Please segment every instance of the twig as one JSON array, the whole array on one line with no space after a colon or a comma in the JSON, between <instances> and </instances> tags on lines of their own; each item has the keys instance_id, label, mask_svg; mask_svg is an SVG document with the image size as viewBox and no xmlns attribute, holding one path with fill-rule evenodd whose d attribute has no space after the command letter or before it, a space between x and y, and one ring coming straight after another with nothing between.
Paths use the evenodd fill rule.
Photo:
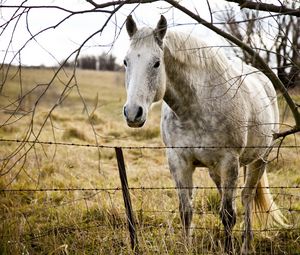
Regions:
<instances>
[{"instance_id":1,"label":"twig","mask_svg":"<svg viewBox=\"0 0 300 255\"><path fill-rule=\"evenodd\" d=\"M272 4L257 2L250 1L246 0L226 0L224 1L236 3L241 7L241 9L245 8L249 9L262 11L279 13L283 15L288 15L293 16L300 17L300 8L296 9L289 8L283 5L279 6Z\"/></svg>"}]
</instances>

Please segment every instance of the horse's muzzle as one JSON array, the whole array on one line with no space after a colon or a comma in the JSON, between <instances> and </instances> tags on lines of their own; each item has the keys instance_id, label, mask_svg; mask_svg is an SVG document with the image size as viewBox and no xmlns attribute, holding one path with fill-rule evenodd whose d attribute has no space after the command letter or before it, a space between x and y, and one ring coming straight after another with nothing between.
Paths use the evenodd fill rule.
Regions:
<instances>
[{"instance_id":1,"label":"horse's muzzle","mask_svg":"<svg viewBox=\"0 0 300 255\"><path fill-rule=\"evenodd\" d=\"M127 106L124 106L123 113L127 123L129 127L136 128L142 127L144 124L145 123L144 114L143 108L141 106L135 107L133 107L129 109L128 108Z\"/></svg>"},{"instance_id":2,"label":"horse's muzzle","mask_svg":"<svg viewBox=\"0 0 300 255\"><path fill-rule=\"evenodd\" d=\"M139 122L133 122L127 121L127 125L132 128L140 128L144 125L145 121Z\"/></svg>"}]
</instances>

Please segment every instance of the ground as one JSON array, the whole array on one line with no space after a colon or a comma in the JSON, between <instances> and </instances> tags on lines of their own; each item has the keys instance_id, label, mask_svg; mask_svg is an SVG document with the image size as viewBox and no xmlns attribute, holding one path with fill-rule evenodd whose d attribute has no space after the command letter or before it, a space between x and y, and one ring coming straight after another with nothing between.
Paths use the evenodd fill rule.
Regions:
<instances>
[{"instance_id":1,"label":"ground","mask_svg":"<svg viewBox=\"0 0 300 255\"><path fill-rule=\"evenodd\" d=\"M6 73L7 67L3 67L0 74L1 81L6 81L1 93L0 102L0 139L21 140L30 133L29 141L38 136L38 142L57 141L60 145L42 144L25 144L9 141L0 141L1 169L0 190L0 254L132 254L127 227L114 146L162 146L159 127L160 117L160 104L154 105L144 129L129 129L122 117L122 108L125 101L124 77L123 73L89 71L77 70L76 79L71 79L73 72L69 70L60 71L48 88L47 92L43 93L56 71L52 69L22 68L21 72L15 67ZM133 207L137 222L139 249L142 254L222 254L222 246L224 239L218 213L219 197L205 168L198 168L194 176L195 184L194 219L195 227L192 246L188 247L182 238L176 191L168 169L164 149L139 148L124 150L128 179L130 190ZM299 151L295 148L282 148L278 153L274 150L268 172L270 185L274 198L291 225L291 229L267 229L256 227L254 246L258 254L299 254L300 218L300 166ZM237 198L238 220L234 231L236 253L240 250L243 212L239 192ZM286 111L283 99L279 96L282 122L292 124L291 115ZM284 145L298 145L300 134L285 139ZM17 111L15 101L35 87L36 88L25 97ZM98 144L108 146L103 148L80 146L89 144L95 145L97 139ZM65 90L67 97L61 101L60 96ZM300 101L299 93L294 92L293 97ZM34 112L32 107L40 96ZM240 176L240 186L243 180L242 170Z\"/></svg>"}]
</instances>

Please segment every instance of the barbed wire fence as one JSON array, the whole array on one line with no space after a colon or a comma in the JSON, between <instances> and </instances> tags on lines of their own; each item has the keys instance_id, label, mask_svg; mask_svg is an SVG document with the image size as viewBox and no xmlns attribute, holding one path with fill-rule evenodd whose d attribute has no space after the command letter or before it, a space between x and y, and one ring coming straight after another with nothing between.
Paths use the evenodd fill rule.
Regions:
<instances>
[{"instance_id":1,"label":"barbed wire fence","mask_svg":"<svg viewBox=\"0 0 300 255\"><path fill-rule=\"evenodd\" d=\"M148 223L143 221L144 213L150 213L155 215L159 214L178 215L177 208L158 210L157 209L149 210L141 208L136 210L133 208L130 194L134 192L171 191L176 191L179 187L171 186L131 186L128 182L123 154L123 150L145 149L151 150L203 148L202 146L196 147L176 147L154 146L124 146L102 145L90 143L78 143L50 141L28 140L8 139L0 138L0 143L21 143L62 146L73 147L111 149L115 150L121 185L116 187L95 187L91 188L83 187L70 187L72 188L60 187L32 188L4 188L0 189L0 194L10 194L17 195L27 193L72 192L80 192L84 194L78 199L72 199L59 205L53 205L51 202L42 204L40 210L46 211L52 208L69 204L74 204L76 201L85 200L102 192L112 194L122 192L124 203L125 211L118 213L118 217L113 222L103 221L88 225L84 222L77 222L76 225L56 225L51 229L36 233L32 232L25 235L20 238L21 241L32 241L46 237L55 233L66 235L77 231L88 232L111 228L124 231L128 227L128 234L132 251L137 254L140 253L138 242L138 234L143 230L170 228L170 226L167 222L163 223ZM285 206L277 208L287 213L290 217L292 223L289 229L267 228L255 229L254 232L265 233L279 233L283 234L289 231L300 232L300 228L297 223L300 213L300 208L294 206L294 202L300 201L300 194L293 191L300 190L300 185L288 186L270 186L261 188L268 188L272 190L272 194L276 200L280 196L285 202ZM206 226L197 226L192 228L197 231L213 231L222 232L222 226L216 226L208 227ZM218 189L214 186L195 186L191 187L181 187L185 189L216 191ZM195 208L194 213L201 216L216 215L216 210L207 211L203 209ZM284 145L280 143L274 146L275 149L296 149L300 147L299 145ZM181 231L180 223L172 227L172 231L176 230ZM228 148L233 148L229 147L212 146L207 148L211 149ZM242 226L234 229L234 232L243 232ZM21 213L24 215L32 213L36 208ZM236 188L240 190L245 187L242 185L237 187L227 187L230 188ZM1 221L5 220L6 216L2 214ZM119 218L123 214L123 220ZM124 240L126 238L124 233Z\"/></svg>"}]
</instances>

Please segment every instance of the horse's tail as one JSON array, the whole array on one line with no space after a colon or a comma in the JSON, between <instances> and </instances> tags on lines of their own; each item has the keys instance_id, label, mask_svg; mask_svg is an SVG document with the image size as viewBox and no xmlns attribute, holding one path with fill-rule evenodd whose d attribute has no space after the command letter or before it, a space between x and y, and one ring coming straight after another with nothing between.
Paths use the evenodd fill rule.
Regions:
<instances>
[{"instance_id":1,"label":"horse's tail","mask_svg":"<svg viewBox=\"0 0 300 255\"><path fill-rule=\"evenodd\" d=\"M254 201L254 213L260 224L262 226L268 227L273 226L288 228L289 226L290 225L286 224L287 220L286 219L274 201L271 193L270 193L268 180L267 176L266 171L265 171L259 183L258 184Z\"/></svg>"}]
</instances>

